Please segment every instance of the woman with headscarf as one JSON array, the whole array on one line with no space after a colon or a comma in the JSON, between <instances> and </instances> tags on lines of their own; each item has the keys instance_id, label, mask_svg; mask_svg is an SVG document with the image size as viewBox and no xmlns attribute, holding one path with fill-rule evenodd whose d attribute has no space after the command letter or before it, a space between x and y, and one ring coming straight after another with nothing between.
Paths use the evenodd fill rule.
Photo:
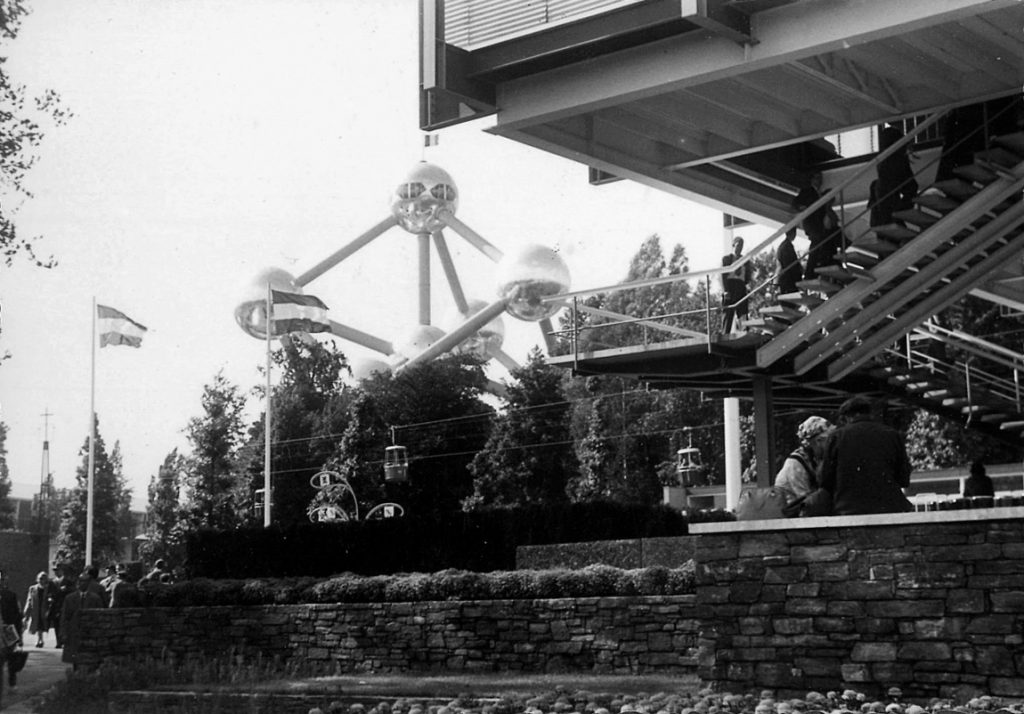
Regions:
<instances>
[{"instance_id":1,"label":"woman with headscarf","mask_svg":"<svg viewBox=\"0 0 1024 714\"><path fill-rule=\"evenodd\" d=\"M774 482L774 487L784 493L789 503L810 493L818 487L818 472L824 453L824 446L828 436L834 428L829 421L819 416L811 416L798 426L797 435L800 445L787 457Z\"/></svg>"}]
</instances>

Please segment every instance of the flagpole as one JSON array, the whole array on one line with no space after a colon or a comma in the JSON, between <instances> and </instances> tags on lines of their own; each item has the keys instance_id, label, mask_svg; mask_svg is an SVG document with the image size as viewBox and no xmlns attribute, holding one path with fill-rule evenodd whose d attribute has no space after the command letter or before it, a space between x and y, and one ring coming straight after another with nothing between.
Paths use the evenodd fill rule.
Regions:
<instances>
[{"instance_id":1,"label":"flagpole","mask_svg":"<svg viewBox=\"0 0 1024 714\"><path fill-rule=\"evenodd\" d=\"M273 330L271 285L268 281L266 300L266 393L265 426L264 484L264 527L269 527L271 523L272 486L271 481L271 408L272 404L271 387L271 338Z\"/></svg>"},{"instance_id":2,"label":"flagpole","mask_svg":"<svg viewBox=\"0 0 1024 714\"><path fill-rule=\"evenodd\" d=\"M96 345L97 308L95 296L93 296L92 304L91 355L90 402L90 428L87 479L87 502L86 525L85 558L86 567L92 563L94 504L95 441L96 437L95 403Z\"/></svg>"}]
</instances>

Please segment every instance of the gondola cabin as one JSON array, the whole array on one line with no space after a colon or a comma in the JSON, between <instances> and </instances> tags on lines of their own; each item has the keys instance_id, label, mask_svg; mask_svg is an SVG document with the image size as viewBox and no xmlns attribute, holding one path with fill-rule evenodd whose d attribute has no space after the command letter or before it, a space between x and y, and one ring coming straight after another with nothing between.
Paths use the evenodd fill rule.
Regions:
<instances>
[{"instance_id":1,"label":"gondola cabin","mask_svg":"<svg viewBox=\"0 0 1024 714\"><path fill-rule=\"evenodd\" d=\"M701 459L701 455L699 449L692 446L678 449L676 456L676 471L681 485L690 486L698 484L702 477L704 469Z\"/></svg>"},{"instance_id":2,"label":"gondola cabin","mask_svg":"<svg viewBox=\"0 0 1024 714\"><path fill-rule=\"evenodd\" d=\"M405 483L408 479L408 459L406 447L398 445L386 447L384 459L384 470L385 482L390 483Z\"/></svg>"}]
</instances>

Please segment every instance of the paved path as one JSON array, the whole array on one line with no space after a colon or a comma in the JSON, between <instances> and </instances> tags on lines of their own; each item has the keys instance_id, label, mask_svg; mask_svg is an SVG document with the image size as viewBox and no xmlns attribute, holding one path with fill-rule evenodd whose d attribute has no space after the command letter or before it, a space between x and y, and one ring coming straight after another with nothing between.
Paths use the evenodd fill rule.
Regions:
<instances>
[{"instance_id":1,"label":"paved path","mask_svg":"<svg viewBox=\"0 0 1024 714\"><path fill-rule=\"evenodd\" d=\"M54 647L53 633L51 631L45 641L47 645L43 648L27 647L29 654L25 669L18 674L17 687L11 690L4 679L0 709L5 714L29 714L33 711L32 700L64 679L69 666L61 661L61 650ZM25 633L25 640L34 644L34 637ZM6 679L6 669L3 675Z\"/></svg>"}]
</instances>

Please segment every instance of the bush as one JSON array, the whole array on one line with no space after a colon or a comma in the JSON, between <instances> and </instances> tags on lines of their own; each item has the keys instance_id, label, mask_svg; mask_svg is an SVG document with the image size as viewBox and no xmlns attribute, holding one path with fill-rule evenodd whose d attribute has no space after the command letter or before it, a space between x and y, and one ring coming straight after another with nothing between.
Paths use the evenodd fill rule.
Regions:
<instances>
[{"instance_id":1,"label":"bush","mask_svg":"<svg viewBox=\"0 0 1024 714\"><path fill-rule=\"evenodd\" d=\"M626 570L601 565L589 566L580 570L500 571L485 573L447 569L432 574L416 573L366 577L351 573L343 573L324 580L308 578L193 580L163 586L153 594L147 604L158 606L251 605L315 603L400 602L435 600L537 599L566 597L691 594L694 590L694 568L689 564L683 568L671 569L660 567Z\"/></svg>"}]
</instances>

